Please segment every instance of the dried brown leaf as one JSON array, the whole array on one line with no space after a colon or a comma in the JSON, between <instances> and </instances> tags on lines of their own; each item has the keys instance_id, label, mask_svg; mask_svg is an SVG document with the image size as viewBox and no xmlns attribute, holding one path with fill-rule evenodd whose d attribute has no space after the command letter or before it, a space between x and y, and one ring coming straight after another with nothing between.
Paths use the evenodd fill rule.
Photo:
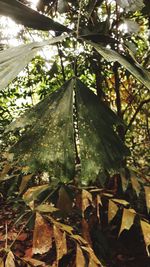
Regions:
<instances>
[{"instance_id":1,"label":"dried brown leaf","mask_svg":"<svg viewBox=\"0 0 150 267\"><path fill-rule=\"evenodd\" d=\"M86 263L84 255L82 251L82 250L78 244L77 243L76 254L76 267L82 266L83 267L87 266L86 265Z\"/></svg>"},{"instance_id":2,"label":"dried brown leaf","mask_svg":"<svg viewBox=\"0 0 150 267\"><path fill-rule=\"evenodd\" d=\"M135 191L137 195L138 196L139 196L141 188L141 187L137 179L134 175L131 175L131 179L130 177L132 185L132 186Z\"/></svg>"},{"instance_id":3,"label":"dried brown leaf","mask_svg":"<svg viewBox=\"0 0 150 267\"><path fill-rule=\"evenodd\" d=\"M125 209L124 207L123 211L122 220L121 227L119 232L119 236L124 229L129 230L133 224L134 223L134 219L136 214L133 209Z\"/></svg>"},{"instance_id":4,"label":"dried brown leaf","mask_svg":"<svg viewBox=\"0 0 150 267\"><path fill-rule=\"evenodd\" d=\"M148 248L150 244L150 224L145 221L142 220L140 221L143 234L145 243L148 256L150 256L150 252Z\"/></svg>"},{"instance_id":5,"label":"dried brown leaf","mask_svg":"<svg viewBox=\"0 0 150 267\"><path fill-rule=\"evenodd\" d=\"M39 260L33 258L27 257L21 258L24 259L22 260L32 265L33 266L38 267L38 266L42 267L46 266L45 263Z\"/></svg>"},{"instance_id":6,"label":"dried brown leaf","mask_svg":"<svg viewBox=\"0 0 150 267\"><path fill-rule=\"evenodd\" d=\"M89 207L92 202L92 194L86 190L82 190L82 208L81 209L83 214L84 212L87 208L88 207Z\"/></svg>"},{"instance_id":7,"label":"dried brown leaf","mask_svg":"<svg viewBox=\"0 0 150 267\"><path fill-rule=\"evenodd\" d=\"M130 203L125 200L121 199L117 199L113 198L112 200L117 203L122 205L126 206L130 205L128 204Z\"/></svg>"},{"instance_id":8,"label":"dried brown leaf","mask_svg":"<svg viewBox=\"0 0 150 267\"><path fill-rule=\"evenodd\" d=\"M4 265L3 258L0 258L0 267L4 267Z\"/></svg>"},{"instance_id":9,"label":"dried brown leaf","mask_svg":"<svg viewBox=\"0 0 150 267\"><path fill-rule=\"evenodd\" d=\"M150 187L148 186L144 186L145 194L146 202L148 213L150 210Z\"/></svg>"},{"instance_id":10,"label":"dried brown leaf","mask_svg":"<svg viewBox=\"0 0 150 267\"><path fill-rule=\"evenodd\" d=\"M37 211L36 215L35 224L33 235L33 254L41 254L45 253L51 249L52 247L53 229L43 218Z\"/></svg>"},{"instance_id":11,"label":"dried brown leaf","mask_svg":"<svg viewBox=\"0 0 150 267\"><path fill-rule=\"evenodd\" d=\"M15 263L15 258L13 253L11 252L13 251L9 251L7 255L5 263L5 267L15 267L16 266Z\"/></svg>"},{"instance_id":12,"label":"dried brown leaf","mask_svg":"<svg viewBox=\"0 0 150 267\"><path fill-rule=\"evenodd\" d=\"M110 222L115 216L118 210L118 206L110 199L109 198L108 211L108 222Z\"/></svg>"},{"instance_id":13,"label":"dried brown leaf","mask_svg":"<svg viewBox=\"0 0 150 267\"><path fill-rule=\"evenodd\" d=\"M59 195L57 203L57 206L62 212L69 213L72 211L72 200L67 192L64 187L65 186L61 186L59 190Z\"/></svg>"},{"instance_id":14,"label":"dried brown leaf","mask_svg":"<svg viewBox=\"0 0 150 267\"><path fill-rule=\"evenodd\" d=\"M128 182L129 182L126 177L125 171L123 168L120 172L122 187L122 188L124 192L126 191L128 186Z\"/></svg>"},{"instance_id":15,"label":"dried brown leaf","mask_svg":"<svg viewBox=\"0 0 150 267\"><path fill-rule=\"evenodd\" d=\"M90 259L96 264L98 265L96 266L101 266L101 264L97 257L96 256L93 250L90 246L82 246L82 249L86 251L86 253L87 251L89 255L89 259Z\"/></svg>"},{"instance_id":16,"label":"dried brown leaf","mask_svg":"<svg viewBox=\"0 0 150 267\"><path fill-rule=\"evenodd\" d=\"M26 175L22 177L22 179L19 189L19 193L21 194L24 190L25 189L27 184L31 178L32 178L33 174L28 174L30 175Z\"/></svg>"},{"instance_id":17,"label":"dried brown leaf","mask_svg":"<svg viewBox=\"0 0 150 267\"><path fill-rule=\"evenodd\" d=\"M54 232L54 235L56 247L57 255L57 261L59 261L66 253L67 255L67 248L66 233L62 231L57 227L56 226L55 224L53 228Z\"/></svg>"},{"instance_id":18,"label":"dried brown leaf","mask_svg":"<svg viewBox=\"0 0 150 267\"><path fill-rule=\"evenodd\" d=\"M81 221L82 225L82 235L83 237L87 242L91 247L92 245L92 243L89 230L89 226L87 222L83 217L82 219L82 223Z\"/></svg>"}]
</instances>

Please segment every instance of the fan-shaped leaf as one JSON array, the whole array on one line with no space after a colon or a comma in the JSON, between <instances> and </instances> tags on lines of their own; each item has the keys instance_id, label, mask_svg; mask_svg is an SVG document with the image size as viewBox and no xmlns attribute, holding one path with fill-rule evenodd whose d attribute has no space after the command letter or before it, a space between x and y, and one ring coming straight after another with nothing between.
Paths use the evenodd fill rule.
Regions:
<instances>
[{"instance_id":1,"label":"fan-shaped leaf","mask_svg":"<svg viewBox=\"0 0 150 267\"><path fill-rule=\"evenodd\" d=\"M121 227L119 232L119 236L124 229L129 230L133 224L134 222L135 214L136 214L134 210L130 209L125 209L124 207L123 211L122 220Z\"/></svg>"},{"instance_id":2,"label":"fan-shaped leaf","mask_svg":"<svg viewBox=\"0 0 150 267\"><path fill-rule=\"evenodd\" d=\"M81 160L81 175L87 180L94 179L99 173L104 168L109 169L114 167L119 166L120 162L124 155L128 153L128 151L123 144L117 135L114 130L114 125L121 123L118 118L104 103L100 102L97 96L82 83L77 79L76 88L76 92L77 112L78 116L79 136L79 140Z\"/></svg>"},{"instance_id":3,"label":"fan-shaped leaf","mask_svg":"<svg viewBox=\"0 0 150 267\"><path fill-rule=\"evenodd\" d=\"M146 248L148 255L149 256L150 256L150 252L148 248L150 244L150 224L145 221L142 220L140 221L143 234L146 247Z\"/></svg>"},{"instance_id":4,"label":"fan-shaped leaf","mask_svg":"<svg viewBox=\"0 0 150 267\"><path fill-rule=\"evenodd\" d=\"M21 45L17 47L9 48L0 52L0 78L1 82L0 85L0 89L2 89L6 87L19 73L31 60L35 55L43 46L48 45L54 44L62 40L67 37L65 36L62 36L54 38L53 39L41 42L34 42L29 44Z\"/></svg>"},{"instance_id":5,"label":"fan-shaped leaf","mask_svg":"<svg viewBox=\"0 0 150 267\"><path fill-rule=\"evenodd\" d=\"M52 176L59 178L60 177L69 178L73 177L74 173L74 144L73 121L73 92L74 82L75 81L71 80L64 85L61 89L55 92L47 97L27 113L27 111L20 119L20 124L32 124L21 139L12 149L12 150L19 159L20 157L20 161L30 166L32 170L43 169L48 170Z\"/></svg>"},{"instance_id":6,"label":"fan-shaped leaf","mask_svg":"<svg viewBox=\"0 0 150 267\"><path fill-rule=\"evenodd\" d=\"M8 16L15 20L16 22L25 26L28 27L39 30L46 30L44 31L51 30L61 32L67 32L71 31L71 30L57 22L56 22L49 18L26 6L18 1L14 0L0 0L0 14L6 16Z\"/></svg>"},{"instance_id":7,"label":"fan-shaped leaf","mask_svg":"<svg viewBox=\"0 0 150 267\"><path fill-rule=\"evenodd\" d=\"M108 222L110 222L115 216L118 210L118 206L110 199L109 198L108 211Z\"/></svg>"},{"instance_id":8,"label":"fan-shaped leaf","mask_svg":"<svg viewBox=\"0 0 150 267\"><path fill-rule=\"evenodd\" d=\"M118 53L118 52L103 46L94 42L88 41L86 39L86 42L92 45L107 61L111 61L115 62L117 61L130 72L135 76L135 78L142 82L146 87L150 89L150 73L141 66L133 57L129 56L125 56ZM131 51L130 54L132 54Z\"/></svg>"},{"instance_id":9,"label":"fan-shaped leaf","mask_svg":"<svg viewBox=\"0 0 150 267\"><path fill-rule=\"evenodd\" d=\"M53 228L48 225L48 224L38 212L36 214L35 225L33 235L33 254L42 254L47 252L51 249L52 245L53 232Z\"/></svg>"}]
</instances>

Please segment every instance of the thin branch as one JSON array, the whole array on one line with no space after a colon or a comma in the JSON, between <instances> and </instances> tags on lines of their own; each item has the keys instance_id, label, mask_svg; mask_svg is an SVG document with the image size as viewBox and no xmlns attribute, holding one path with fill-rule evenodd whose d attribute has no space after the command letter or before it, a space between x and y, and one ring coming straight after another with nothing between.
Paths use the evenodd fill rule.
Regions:
<instances>
[{"instance_id":1,"label":"thin branch","mask_svg":"<svg viewBox=\"0 0 150 267\"><path fill-rule=\"evenodd\" d=\"M66 81L65 70L63 63L62 57L62 53L60 47L60 46L61 45L57 44L58 53L60 58L61 65L63 78L64 82Z\"/></svg>"},{"instance_id":2,"label":"thin branch","mask_svg":"<svg viewBox=\"0 0 150 267\"><path fill-rule=\"evenodd\" d=\"M129 123L125 132L126 135L127 132L131 127L137 115L140 111L144 104L149 103L150 102L150 98L146 100L143 100L139 105L134 114Z\"/></svg>"}]
</instances>

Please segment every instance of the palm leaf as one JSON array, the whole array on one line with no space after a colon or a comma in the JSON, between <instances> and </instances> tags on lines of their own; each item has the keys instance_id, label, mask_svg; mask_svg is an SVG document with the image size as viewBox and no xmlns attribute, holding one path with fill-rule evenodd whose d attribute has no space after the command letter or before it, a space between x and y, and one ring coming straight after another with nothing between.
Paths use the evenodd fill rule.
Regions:
<instances>
[{"instance_id":1,"label":"palm leaf","mask_svg":"<svg viewBox=\"0 0 150 267\"><path fill-rule=\"evenodd\" d=\"M75 89L76 101L76 107L78 124L79 144L81 164L81 178L88 180L86 181L96 178L100 171L104 169L117 168L124 156L128 151L114 131L114 126L119 123L122 123L114 113L103 103L99 101L98 97L81 82L78 79L74 78L69 81L59 90L51 94L27 112L21 117L11 124L8 130L14 130L18 128L26 128L23 136L15 145L11 150L20 161L21 162L30 166L32 170L45 170L49 171L50 175L57 177L64 177L73 178L75 166L75 143L74 132L73 109L73 93Z\"/></svg>"},{"instance_id":2,"label":"palm leaf","mask_svg":"<svg viewBox=\"0 0 150 267\"><path fill-rule=\"evenodd\" d=\"M113 168L117 168L119 166L120 162L124 155L128 154L128 150L121 141L114 130L114 126L122 122L120 120L104 103L99 100L97 96L82 83L77 79L76 87L77 109L78 117L79 133L80 147L81 161L81 165L82 177L89 180L93 179L99 174L100 170Z\"/></svg>"},{"instance_id":3,"label":"palm leaf","mask_svg":"<svg viewBox=\"0 0 150 267\"><path fill-rule=\"evenodd\" d=\"M111 61L115 62L117 61L131 73L135 76L134 77L144 84L146 87L150 89L150 73L141 66L131 55L133 53L130 53L130 56L126 56L119 53L118 52L108 48L99 43L94 42L87 40L86 41L86 42L92 45L107 61Z\"/></svg>"},{"instance_id":4,"label":"palm leaf","mask_svg":"<svg viewBox=\"0 0 150 267\"><path fill-rule=\"evenodd\" d=\"M26 131L24 135L16 145L12 148L12 152L14 152L17 157L22 163L30 166L31 170L39 170L44 169L50 172L51 176L58 177L72 177L74 172L74 146L73 119L73 79L64 85L61 89L46 97L43 101L38 104L28 113L26 112L20 119L20 124L26 122L31 120L31 124Z\"/></svg>"},{"instance_id":5,"label":"palm leaf","mask_svg":"<svg viewBox=\"0 0 150 267\"><path fill-rule=\"evenodd\" d=\"M8 16L13 19L18 23L24 25L24 26L39 30L44 30L46 31L51 30L61 32L70 32L71 30L57 22L56 22L49 18L26 6L18 1L14 0L0 0L0 13L1 15Z\"/></svg>"},{"instance_id":6,"label":"palm leaf","mask_svg":"<svg viewBox=\"0 0 150 267\"><path fill-rule=\"evenodd\" d=\"M0 85L0 89L2 89L6 87L19 73L32 59L35 55L43 46L48 45L54 44L61 41L66 38L67 35L63 35L65 36L60 36L46 41L40 42L34 42L29 44L21 45L17 47L9 48L0 52L0 78L1 82Z\"/></svg>"}]
</instances>

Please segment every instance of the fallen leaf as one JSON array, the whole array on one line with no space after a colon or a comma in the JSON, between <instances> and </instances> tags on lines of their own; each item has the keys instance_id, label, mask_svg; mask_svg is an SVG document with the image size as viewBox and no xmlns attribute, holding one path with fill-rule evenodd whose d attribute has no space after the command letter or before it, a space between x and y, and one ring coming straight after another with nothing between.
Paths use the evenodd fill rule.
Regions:
<instances>
[{"instance_id":1,"label":"fallen leaf","mask_svg":"<svg viewBox=\"0 0 150 267\"><path fill-rule=\"evenodd\" d=\"M78 244L77 243L76 252L76 267L82 266L83 267L87 266L86 265L86 263L84 255L82 250Z\"/></svg>"},{"instance_id":2,"label":"fallen leaf","mask_svg":"<svg viewBox=\"0 0 150 267\"><path fill-rule=\"evenodd\" d=\"M53 228L45 221L41 215L37 212L36 214L35 225L33 235L33 254L41 254L45 253L51 249L52 245L53 232Z\"/></svg>"},{"instance_id":3,"label":"fallen leaf","mask_svg":"<svg viewBox=\"0 0 150 267\"><path fill-rule=\"evenodd\" d=\"M150 252L148 248L150 244L150 224L145 221L141 220L140 221L143 234L146 247L146 249L148 256L150 256Z\"/></svg>"},{"instance_id":4,"label":"fallen leaf","mask_svg":"<svg viewBox=\"0 0 150 267\"><path fill-rule=\"evenodd\" d=\"M109 198L108 211L108 222L110 222L115 216L118 210L118 206L110 199Z\"/></svg>"},{"instance_id":5,"label":"fallen leaf","mask_svg":"<svg viewBox=\"0 0 150 267\"><path fill-rule=\"evenodd\" d=\"M9 251L7 255L5 263L5 267L15 267L16 266L15 263L15 258L13 253L11 252L13 251Z\"/></svg>"},{"instance_id":6,"label":"fallen leaf","mask_svg":"<svg viewBox=\"0 0 150 267\"><path fill-rule=\"evenodd\" d=\"M136 214L133 209L126 209L124 208L123 210L122 221L119 233L119 236L124 229L129 230L133 224L134 223L134 219Z\"/></svg>"},{"instance_id":7,"label":"fallen leaf","mask_svg":"<svg viewBox=\"0 0 150 267\"><path fill-rule=\"evenodd\" d=\"M87 222L83 217L82 219L82 223L81 221L82 227L82 235L83 237L87 242L91 247L92 245L92 243L89 230L89 226Z\"/></svg>"},{"instance_id":8,"label":"fallen leaf","mask_svg":"<svg viewBox=\"0 0 150 267\"><path fill-rule=\"evenodd\" d=\"M148 186L144 186L145 194L146 202L148 213L150 210L150 187Z\"/></svg>"},{"instance_id":9,"label":"fallen leaf","mask_svg":"<svg viewBox=\"0 0 150 267\"><path fill-rule=\"evenodd\" d=\"M57 255L57 261L59 261L66 253L67 255L67 246L66 237L66 233L61 231L59 228L54 225L53 229L54 231L54 235L56 247Z\"/></svg>"}]
</instances>

